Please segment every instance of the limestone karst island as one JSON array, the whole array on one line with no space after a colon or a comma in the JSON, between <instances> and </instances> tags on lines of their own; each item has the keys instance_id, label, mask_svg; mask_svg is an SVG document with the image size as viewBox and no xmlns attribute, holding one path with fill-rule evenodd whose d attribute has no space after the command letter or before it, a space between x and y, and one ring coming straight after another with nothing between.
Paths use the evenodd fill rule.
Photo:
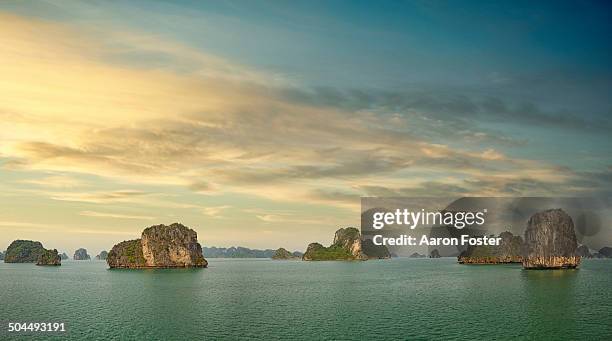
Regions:
<instances>
[{"instance_id":1,"label":"limestone karst island","mask_svg":"<svg viewBox=\"0 0 612 341\"><path fill-rule=\"evenodd\" d=\"M140 239L125 241L114 246L109 253L106 260L110 268L126 268L131 269L154 268L203 268L207 267L208 263L202 254L202 248L197 239L197 233L193 230L181 224L175 223L168 226L164 225L158 225L147 228L143 231Z\"/></svg>"}]
</instances>

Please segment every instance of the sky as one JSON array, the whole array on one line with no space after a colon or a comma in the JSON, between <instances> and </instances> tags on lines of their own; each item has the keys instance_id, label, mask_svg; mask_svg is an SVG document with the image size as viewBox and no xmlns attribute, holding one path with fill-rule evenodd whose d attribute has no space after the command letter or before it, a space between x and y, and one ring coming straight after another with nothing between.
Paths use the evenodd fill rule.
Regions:
<instances>
[{"instance_id":1,"label":"sky","mask_svg":"<svg viewBox=\"0 0 612 341\"><path fill-rule=\"evenodd\" d=\"M123 240L138 238L145 226L180 222L196 230L202 246L305 249L309 242L330 243L337 228L359 225L360 196L610 196L612 185L612 100L612 12L608 2L588 1L477 1L458 3L449 1L47 1L0 1L0 231L0 249L15 239L32 239L69 254L83 246L93 255Z\"/></svg>"}]
</instances>

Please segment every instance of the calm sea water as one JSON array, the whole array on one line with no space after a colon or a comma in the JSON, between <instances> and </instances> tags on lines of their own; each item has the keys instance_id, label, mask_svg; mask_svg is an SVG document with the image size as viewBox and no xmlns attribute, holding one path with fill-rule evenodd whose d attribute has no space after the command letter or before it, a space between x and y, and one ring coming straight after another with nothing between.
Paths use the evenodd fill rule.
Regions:
<instances>
[{"instance_id":1,"label":"calm sea water","mask_svg":"<svg viewBox=\"0 0 612 341\"><path fill-rule=\"evenodd\" d=\"M457 265L454 259L401 259L361 262L318 262L210 259L209 269L187 270L109 270L102 261L65 261L61 267L39 267L29 264L0 264L0 319L3 328L0 339L36 338L181 340L188 339L324 339L347 340L380 339L501 339L603 340L612 338L612 260L585 260L579 270L553 271L525 271L515 265L485 266ZM8 322L39 321L64 322L68 331L63 334L7 334L6 329Z\"/></svg>"}]
</instances>

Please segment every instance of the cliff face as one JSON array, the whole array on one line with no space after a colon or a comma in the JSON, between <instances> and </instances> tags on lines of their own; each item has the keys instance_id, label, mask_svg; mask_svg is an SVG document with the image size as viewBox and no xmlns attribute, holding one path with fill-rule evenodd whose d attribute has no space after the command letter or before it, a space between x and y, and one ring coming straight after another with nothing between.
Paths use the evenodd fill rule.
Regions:
<instances>
[{"instance_id":1,"label":"cliff face","mask_svg":"<svg viewBox=\"0 0 612 341\"><path fill-rule=\"evenodd\" d=\"M501 233L499 236L501 239L500 244L495 246L491 245L470 246L458 256L458 262L461 264L496 264L519 263L523 262L523 250L524 246L523 239L519 236L515 236L511 233L506 231Z\"/></svg>"},{"instance_id":2,"label":"cliff face","mask_svg":"<svg viewBox=\"0 0 612 341\"><path fill-rule=\"evenodd\" d=\"M206 267L208 263L204 258L202 254L202 248L197 239L197 233L193 230L176 223L168 226L164 225L158 225L150 227L144 230L140 239L122 242L114 246L108 255L107 262L111 268L166 268L189 267Z\"/></svg>"},{"instance_id":3,"label":"cliff face","mask_svg":"<svg viewBox=\"0 0 612 341\"><path fill-rule=\"evenodd\" d=\"M43 254L46 251L41 243L36 241L24 240L14 240L9 246L6 251L4 259L4 263L33 263L37 262L39 256Z\"/></svg>"},{"instance_id":4,"label":"cliff face","mask_svg":"<svg viewBox=\"0 0 612 341\"><path fill-rule=\"evenodd\" d=\"M73 257L74 260L91 260L91 258L86 249L82 248L80 248L76 250Z\"/></svg>"},{"instance_id":5,"label":"cliff face","mask_svg":"<svg viewBox=\"0 0 612 341\"><path fill-rule=\"evenodd\" d=\"M577 242L572 219L567 213L560 209L553 209L534 214L529 220L527 226L525 233L526 253L523 262L524 269L545 269L576 268L580 262L580 256L576 256Z\"/></svg>"},{"instance_id":6,"label":"cliff face","mask_svg":"<svg viewBox=\"0 0 612 341\"><path fill-rule=\"evenodd\" d=\"M294 255L285 249L284 248L280 248L276 250L274 254L271 258L275 260L292 260L299 259L299 257L294 256Z\"/></svg>"},{"instance_id":7,"label":"cliff face","mask_svg":"<svg viewBox=\"0 0 612 341\"><path fill-rule=\"evenodd\" d=\"M51 250L45 250L39 255L37 260L36 265L41 266L60 266L61 264L61 258L58 253L59 252L55 249Z\"/></svg>"}]
</instances>

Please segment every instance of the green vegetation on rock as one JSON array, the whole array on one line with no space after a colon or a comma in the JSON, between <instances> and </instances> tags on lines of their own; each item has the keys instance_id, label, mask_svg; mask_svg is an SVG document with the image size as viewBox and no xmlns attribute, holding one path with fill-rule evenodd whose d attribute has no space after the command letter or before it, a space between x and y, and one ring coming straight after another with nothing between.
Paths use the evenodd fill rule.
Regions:
<instances>
[{"instance_id":1,"label":"green vegetation on rock","mask_svg":"<svg viewBox=\"0 0 612 341\"><path fill-rule=\"evenodd\" d=\"M59 252L55 249L51 250L44 250L42 254L39 255L36 265L43 266L60 266L61 264L61 258L58 253Z\"/></svg>"},{"instance_id":2,"label":"green vegetation on rock","mask_svg":"<svg viewBox=\"0 0 612 341\"><path fill-rule=\"evenodd\" d=\"M14 240L9 246L6 251L4 258L4 263L33 263L37 262L39 256L44 253L45 250L43 246L40 242L28 240Z\"/></svg>"},{"instance_id":3,"label":"green vegetation on rock","mask_svg":"<svg viewBox=\"0 0 612 341\"><path fill-rule=\"evenodd\" d=\"M373 244L371 240L362 241L360 232L357 228L351 227L346 228L342 228L336 231L332 245L327 248L318 243L313 243L309 244L307 249L302 258L303 260L310 261L339 260L366 260L370 258L390 258L390 254L387 248L383 246L377 246Z\"/></svg>"}]
</instances>

